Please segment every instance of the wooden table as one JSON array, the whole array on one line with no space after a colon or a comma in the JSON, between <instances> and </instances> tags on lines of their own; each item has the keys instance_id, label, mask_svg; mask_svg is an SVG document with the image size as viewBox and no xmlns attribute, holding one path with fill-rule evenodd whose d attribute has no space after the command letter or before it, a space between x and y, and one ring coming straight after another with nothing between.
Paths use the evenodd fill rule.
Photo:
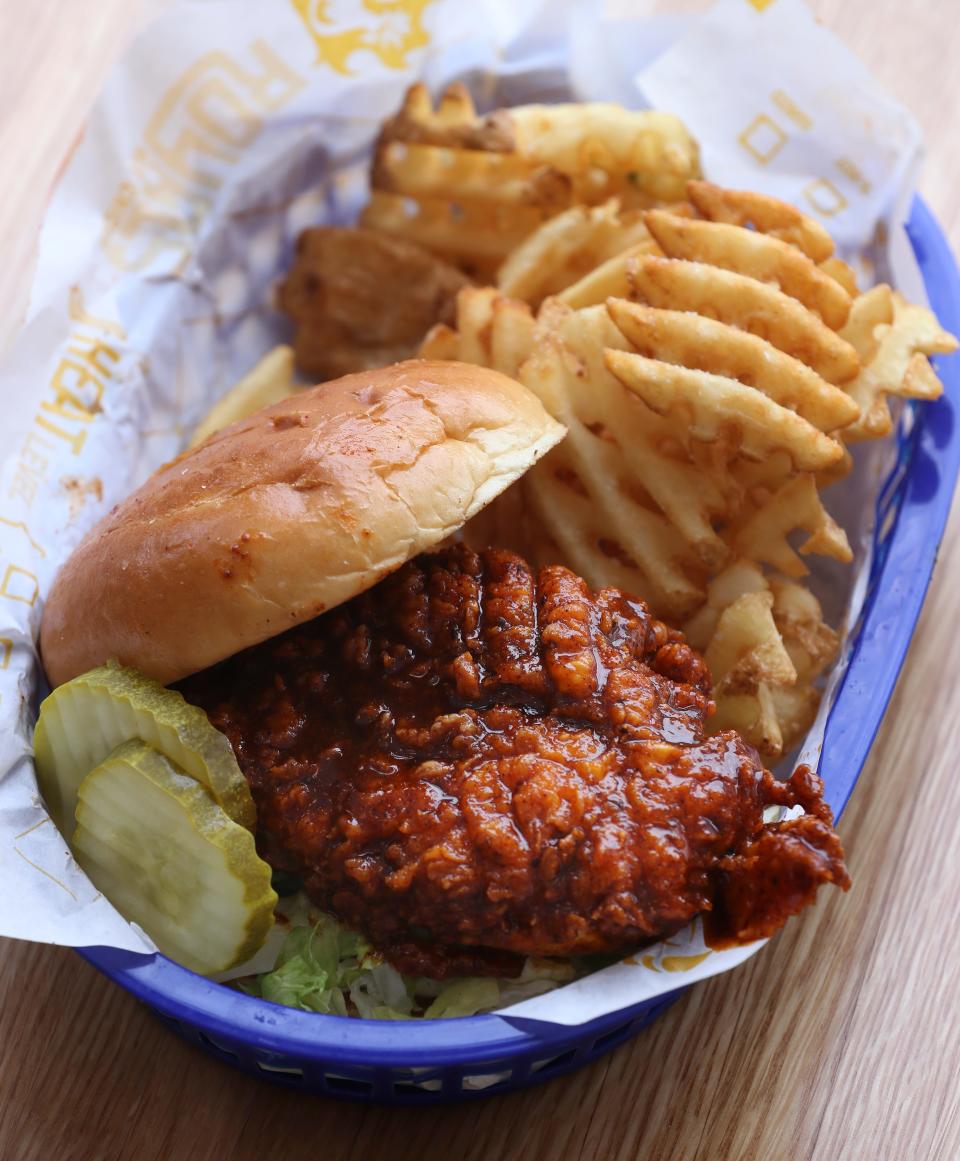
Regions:
<instances>
[{"instance_id":1,"label":"wooden table","mask_svg":"<svg viewBox=\"0 0 960 1161\"><path fill-rule=\"evenodd\" d=\"M542 1088L466 1106L419 1112L363 1108L277 1090L228 1069L181 1043L132 1000L67 951L10 942L0 949L0 1153L2 1161L318 1158L328 1161L479 1159L558 1161L605 1158L693 1161L808 1159L948 1161L960 1156L960 783L957 768L960 656L960 529L954 520L898 693L841 826L855 883L848 897L832 891L745 967L695 988L650 1029L592 1067ZM29 258L47 189L111 60L129 35L137 12L130 0L0 0L0 156L5 194L0 202L0 339L10 336L26 291ZM921 121L930 151L921 188L960 250L960 196L954 136L960 132L960 30L952 4L923 0L816 0L816 12L852 46Z\"/></svg>"}]
</instances>

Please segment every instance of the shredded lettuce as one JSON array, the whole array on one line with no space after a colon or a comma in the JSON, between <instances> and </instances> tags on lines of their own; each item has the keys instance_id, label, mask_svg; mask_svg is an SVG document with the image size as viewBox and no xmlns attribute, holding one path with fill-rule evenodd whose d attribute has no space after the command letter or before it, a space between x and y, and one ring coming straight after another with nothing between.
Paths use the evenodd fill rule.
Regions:
<instances>
[{"instance_id":1,"label":"shredded lettuce","mask_svg":"<svg viewBox=\"0 0 960 1161\"><path fill-rule=\"evenodd\" d=\"M450 981L439 993L423 1014L425 1018L449 1018L473 1015L482 1010L496 1007L500 999L500 987L497 979L487 978L471 978L467 977Z\"/></svg>"},{"instance_id":2,"label":"shredded lettuce","mask_svg":"<svg viewBox=\"0 0 960 1161\"><path fill-rule=\"evenodd\" d=\"M363 937L346 929L333 916L311 912L292 901L286 910L293 922L271 970L239 980L236 985L246 993L282 1005L325 1014L383 1020L432 1019L468 1016L506 1006L548 991L575 977L574 965L566 961L528 959L520 976L513 980L466 977L443 982L404 976L380 957Z\"/></svg>"}]
</instances>

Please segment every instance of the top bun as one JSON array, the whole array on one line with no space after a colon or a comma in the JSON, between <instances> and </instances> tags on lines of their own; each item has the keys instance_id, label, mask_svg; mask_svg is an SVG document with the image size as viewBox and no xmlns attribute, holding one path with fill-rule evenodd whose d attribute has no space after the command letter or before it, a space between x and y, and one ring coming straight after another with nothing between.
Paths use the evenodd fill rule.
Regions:
<instances>
[{"instance_id":1,"label":"top bun","mask_svg":"<svg viewBox=\"0 0 960 1161\"><path fill-rule=\"evenodd\" d=\"M48 678L55 686L114 657L166 685L309 619L367 589L419 552L435 547L505 489L563 437L564 432L527 388L497 372L466 364L414 360L377 370L354 374L295 395L225 429L162 468L91 531L60 570L45 606L41 627L41 651Z\"/></svg>"}]
</instances>

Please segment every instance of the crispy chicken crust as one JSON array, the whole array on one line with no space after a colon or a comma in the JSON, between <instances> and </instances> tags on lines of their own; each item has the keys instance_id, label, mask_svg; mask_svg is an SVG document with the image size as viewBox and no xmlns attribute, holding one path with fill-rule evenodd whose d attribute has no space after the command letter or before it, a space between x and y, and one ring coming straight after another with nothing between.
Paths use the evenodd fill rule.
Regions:
<instances>
[{"instance_id":1,"label":"crispy chicken crust","mask_svg":"<svg viewBox=\"0 0 960 1161\"><path fill-rule=\"evenodd\" d=\"M713 911L713 929L734 940L767 936L813 899L821 882L849 883L819 779L804 767L781 783L761 766L755 752L730 731L705 738L703 721L712 709L707 668L678 633L652 618L645 605L612 588L592 594L581 579L559 566L533 573L520 557L497 549L478 554L461 545L413 560L363 596L181 683L184 691L231 740L258 806L260 849L273 865L302 875L310 898L365 934L401 970L435 977L468 973L514 974L525 957L623 952L676 931L698 913ZM764 810L771 805L804 807L802 817L764 826Z\"/></svg>"}]
</instances>

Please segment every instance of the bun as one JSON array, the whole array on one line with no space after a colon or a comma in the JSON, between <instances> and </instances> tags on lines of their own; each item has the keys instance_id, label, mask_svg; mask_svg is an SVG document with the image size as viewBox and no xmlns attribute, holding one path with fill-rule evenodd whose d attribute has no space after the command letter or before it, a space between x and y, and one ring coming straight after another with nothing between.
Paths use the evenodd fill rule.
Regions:
<instances>
[{"instance_id":1,"label":"bun","mask_svg":"<svg viewBox=\"0 0 960 1161\"><path fill-rule=\"evenodd\" d=\"M436 546L510 485L565 434L528 389L496 371L459 363L412 360L379 370L354 374L293 396L227 428L159 470L90 532L59 572L42 615L40 642L47 675L54 686L113 658L167 684L307 620L367 589L416 554Z\"/></svg>"}]
</instances>

